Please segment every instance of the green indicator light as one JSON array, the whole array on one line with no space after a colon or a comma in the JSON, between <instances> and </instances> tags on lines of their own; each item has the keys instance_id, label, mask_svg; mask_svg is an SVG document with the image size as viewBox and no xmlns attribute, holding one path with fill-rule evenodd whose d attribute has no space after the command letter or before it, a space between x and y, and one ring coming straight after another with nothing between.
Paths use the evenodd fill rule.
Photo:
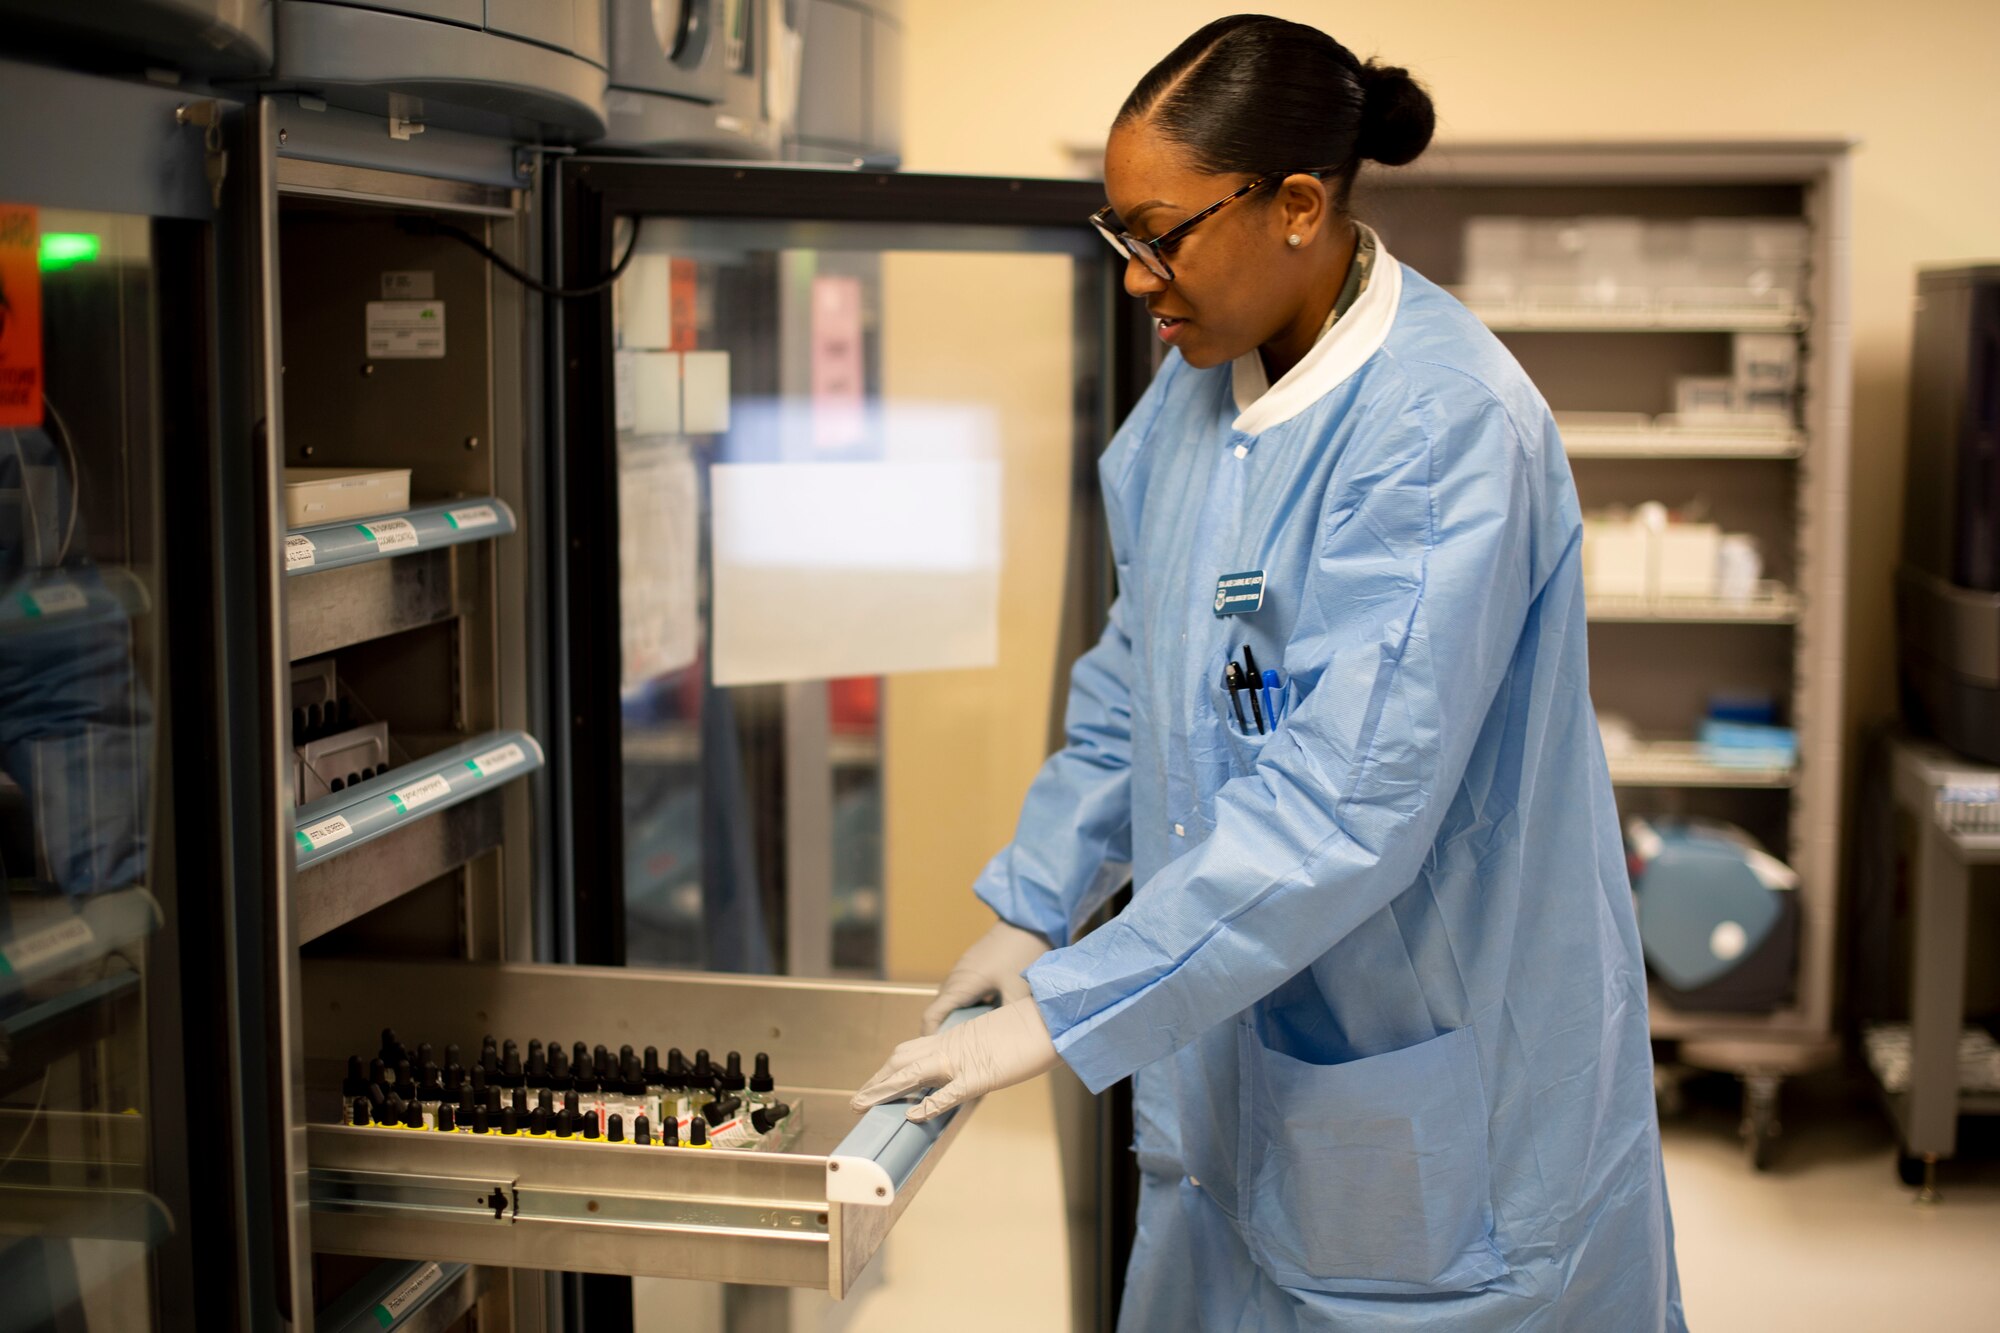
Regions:
<instances>
[{"instance_id":1,"label":"green indicator light","mask_svg":"<svg viewBox=\"0 0 2000 1333\"><path fill-rule=\"evenodd\" d=\"M95 234L50 232L40 237L39 266L43 271L54 271L68 268L81 263L96 262L100 255L101 239Z\"/></svg>"}]
</instances>

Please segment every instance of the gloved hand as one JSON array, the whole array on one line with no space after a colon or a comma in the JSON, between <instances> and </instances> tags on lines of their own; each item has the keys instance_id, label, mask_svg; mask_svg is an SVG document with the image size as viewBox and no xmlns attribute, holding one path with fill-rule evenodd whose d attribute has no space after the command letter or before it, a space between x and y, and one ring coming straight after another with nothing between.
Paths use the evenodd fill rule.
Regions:
<instances>
[{"instance_id":1,"label":"gloved hand","mask_svg":"<svg viewBox=\"0 0 2000 1333\"><path fill-rule=\"evenodd\" d=\"M1060 1061L1038 1006L1031 1001L1006 1005L944 1031L901 1043L880 1070L855 1094L850 1104L856 1112L925 1087L936 1089L906 1113L909 1120L923 1122L965 1101L1027 1080L1054 1068Z\"/></svg>"},{"instance_id":2,"label":"gloved hand","mask_svg":"<svg viewBox=\"0 0 2000 1333\"><path fill-rule=\"evenodd\" d=\"M942 983L933 1002L923 1011L921 1033L927 1036L936 1033L947 1016L955 1010L996 997L1003 1006L1027 997L1030 989L1020 973L1050 949L1050 944L1040 936L1003 922L997 923L967 950Z\"/></svg>"}]
</instances>

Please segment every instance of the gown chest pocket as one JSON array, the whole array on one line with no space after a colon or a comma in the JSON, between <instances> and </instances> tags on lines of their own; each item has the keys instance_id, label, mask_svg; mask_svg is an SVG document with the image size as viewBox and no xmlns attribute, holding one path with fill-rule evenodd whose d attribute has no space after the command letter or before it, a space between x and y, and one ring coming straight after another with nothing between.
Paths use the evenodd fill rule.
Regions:
<instances>
[{"instance_id":1,"label":"gown chest pocket","mask_svg":"<svg viewBox=\"0 0 2000 1333\"><path fill-rule=\"evenodd\" d=\"M1424 1294L1467 1290L1498 1277L1507 1268L1494 1243L1487 1153L1488 1115L1472 1029L1457 1030L1404 1049L1341 1064L1316 1066L1267 1047L1249 1022L1242 1026L1244 1237L1256 1261L1282 1287L1334 1293Z\"/></svg>"},{"instance_id":2,"label":"gown chest pocket","mask_svg":"<svg viewBox=\"0 0 2000 1333\"><path fill-rule=\"evenodd\" d=\"M1287 678L1283 685L1270 691L1268 702L1264 689L1257 690L1254 710L1250 691L1238 692L1234 706L1219 671L1212 673L1205 690L1207 699L1205 725L1198 730L1206 739L1206 759L1228 770L1227 777L1244 776L1254 771L1258 758L1295 705L1292 682ZM1242 710L1242 723L1238 723L1235 706ZM1263 730L1257 728L1261 719Z\"/></svg>"}]
</instances>

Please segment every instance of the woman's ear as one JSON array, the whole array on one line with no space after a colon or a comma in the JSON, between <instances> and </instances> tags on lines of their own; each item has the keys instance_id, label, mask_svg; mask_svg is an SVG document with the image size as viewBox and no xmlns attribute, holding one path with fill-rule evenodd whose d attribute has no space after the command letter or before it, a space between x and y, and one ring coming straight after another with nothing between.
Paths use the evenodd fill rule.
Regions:
<instances>
[{"instance_id":1,"label":"woman's ear","mask_svg":"<svg viewBox=\"0 0 2000 1333\"><path fill-rule=\"evenodd\" d=\"M1302 172L1287 177L1279 184L1276 197L1277 213L1281 226L1281 235L1288 244L1288 248L1303 249L1311 245L1327 227L1330 214L1330 204L1326 186L1316 177ZM1296 243L1289 242L1293 236L1300 238Z\"/></svg>"}]
</instances>

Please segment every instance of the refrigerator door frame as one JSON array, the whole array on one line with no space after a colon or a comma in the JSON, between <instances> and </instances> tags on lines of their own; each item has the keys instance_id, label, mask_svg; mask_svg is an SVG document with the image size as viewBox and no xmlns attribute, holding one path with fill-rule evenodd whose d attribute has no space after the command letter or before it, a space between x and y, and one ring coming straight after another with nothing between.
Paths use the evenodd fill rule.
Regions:
<instances>
[{"instance_id":1,"label":"refrigerator door frame","mask_svg":"<svg viewBox=\"0 0 2000 1333\"><path fill-rule=\"evenodd\" d=\"M563 934L557 953L562 960L611 966L624 963L621 789L618 772L619 708L617 478L613 423L612 298L609 291L564 302L552 324L550 430L551 570L555 632L552 715L568 722L550 733L556 777L557 863ZM846 171L611 158L568 158L559 163L550 267L566 285L585 285L614 265L613 223L628 214L694 219L992 227L996 252L1008 250L1007 231L1082 226L1101 201L1101 187L1092 182ZM1120 301L1123 265L1107 248L1099 268L1109 314L1094 414L1097 442L1075 458L1071 547L1058 660L1070 662L1093 642L1111 600L1109 558L1095 468L1096 456L1151 378L1147 321L1140 303ZM1066 669L1055 683L1049 726L1052 749L1059 742Z\"/></svg>"},{"instance_id":2,"label":"refrigerator door frame","mask_svg":"<svg viewBox=\"0 0 2000 1333\"><path fill-rule=\"evenodd\" d=\"M565 722L545 735L552 753L559 933L555 956L571 963L624 964L619 698L617 480L613 422L612 297L565 300L549 322L549 564L551 580L550 717ZM1100 182L577 157L555 163L547 268L559 282L581 286L612 270L615 220L626 214L758 221L992 226L1003 251L1007 229L1078 228L1104 203ZM1106 248L1094 279L1102 293L1101 360L1090 406L1094 441L1075 450L1064 597L1047 721L1048 749L1061 747L1069 664L1096 641L1116 589L1096 467L1097 456L1150 383L1155 365L1151 324L1141 303L1124 297L1124 263ZM1070 1079L1057 1088L1070 1227L1073 1327L1110 1329L1117 1319L1119 1282L1133 1240L1136 1169L1128 1151L1131 1119L1129 1086L1095 1099Z\"/></svg>"}]
</instances>

